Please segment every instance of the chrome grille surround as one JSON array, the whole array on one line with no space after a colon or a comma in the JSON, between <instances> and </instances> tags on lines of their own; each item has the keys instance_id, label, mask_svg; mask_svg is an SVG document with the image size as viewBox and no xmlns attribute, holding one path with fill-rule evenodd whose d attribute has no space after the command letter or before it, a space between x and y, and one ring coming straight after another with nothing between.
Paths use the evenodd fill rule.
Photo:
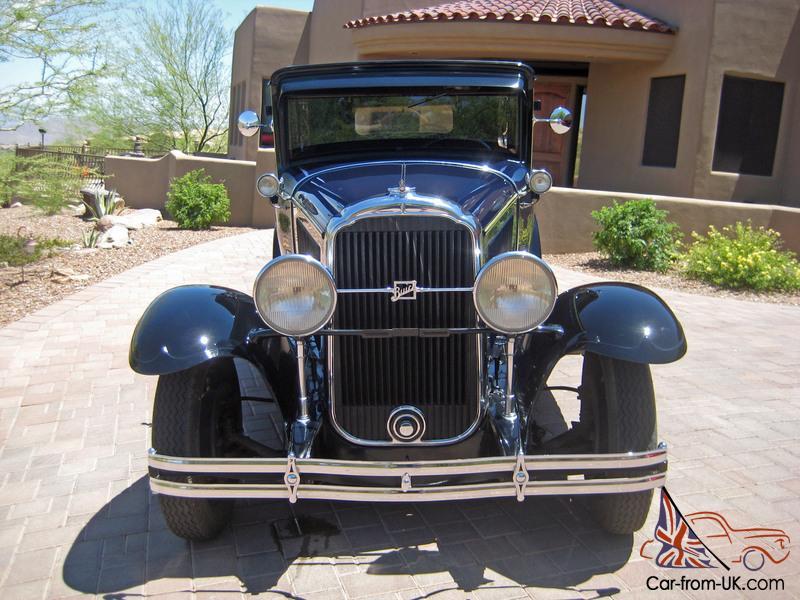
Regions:
<instances>
[{"instance_id":1,"label":"chrome grille surround","mask_svg":"<svg viewBox=\"0 0 800 600\"><path fill-rule=\"evenodd\" d=\"M345 209L340 217L330 220L324 239L322 254L323 262L335 273L335 245L336 235L347 227L363 219L400 216L439 217L447 219L467 229L471 237L474 255L473 278L481 268L481 254L480 249L481 229L474 217L462 211L459 207L440 198L415 195L412 189L405 193L391 193L383 197L370 199L351 206ZM483 346L481 336L476 335L476 353L478 360L475 418L471 425L459 435L444 439L436 439L413 442L403 442L361 439L347 432L337 420L335 409L336 403L335 392L336 388L334 362L334 344L329 344L327 360L329 387L330 416L333 427L344 439L356 444L368 446L390 446L400 444L407 446L434 446L454 443L466 438L476 430L484 413L483 398L484 381L483 370Z\"/></svg>"}]
</instances>

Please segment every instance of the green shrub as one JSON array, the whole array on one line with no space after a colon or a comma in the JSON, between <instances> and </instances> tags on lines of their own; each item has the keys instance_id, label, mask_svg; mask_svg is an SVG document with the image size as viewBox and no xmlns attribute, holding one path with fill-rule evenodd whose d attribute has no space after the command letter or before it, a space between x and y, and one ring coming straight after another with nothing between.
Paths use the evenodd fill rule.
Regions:
<instances>
[{"instance_id":1,"label":"green shrub","mask_svg":"<svg viewBox=\"0 0 800 600\"><path fill-rule=\"evenodd\" d=\"M615 199L612 206L605 206L591 214L601 227L600 231L593 233L593 242L598 251L607 256L613 265L663 272L671 266L677 257L682 235L677 225L666 220L667 212L657 208L655 202L649 199L643 199L618 203Z\"/></svg>"},{"instance_id":2,"label":"green shrub","mask_svg":"<svg viewBox=\"0 0 800 600\"><path fill-rule=\"evenodd\" d=\"M706 237L693 232L694 243L687 253L685 269L688 276L727 288L747 288L761 291L778 290L788 291L800 289L800 264L793 253L780 250L780 233L761 227L754 229L748 220L747 224L738 221L734 226L725 226L720 233L714 226L710 226Z\"/></svg>"},{"instance_id":3,"label":"green shrub","mask_svg":"<svg viewBox=\"0 0 800 600\"><path fill-rule=\"evenodd\" d=\"M227 222L230 217L230 202L224 185L212 183L210 178L202 168L187 173L183 176L172 180L166 207L181 228L188 229L208 229L212 223L220 223Z\"/></svg>"},{"instance_id":4,"label":"green shrub","mask_svg":"<svg viewBox=\"0 0 800 600\"><path fill-rule=\"evenodd\" d=\"M5 150L0 150L0 206L4 207L10 204L13 194L14 171L15 163L15 155L13 151Z\"/></svg>"},{"instance_id":5,"label":"green shrub","mask_svg":"<svg viewBox=\"0 0 800 600\"><path fill-rule=\"evenodd\" d=\"M10 266L22 266L36 261L45 256L51 256L57 248L69 247L70 243L64 240L56 238L50 239L36 239L36 245L26 251L25 247L27 239L24 237L9 235L0 235L0 263L6 263Z\"/></svg>"},{"instance_id":6,"label":"green shrub","mask_svg":"<svg viewBox=\"0 0 800 600\"><path fill-rule=\"evenodd\" d=\"M69 203L79 202L80 198L80 190L82 183L80 168L50 156L43 155L31 157L14 157L13 167L7 175L7 179L3 182L8 195L18 197L32 204L46 214L57 214Z\"/></svg>"}]
</instances>

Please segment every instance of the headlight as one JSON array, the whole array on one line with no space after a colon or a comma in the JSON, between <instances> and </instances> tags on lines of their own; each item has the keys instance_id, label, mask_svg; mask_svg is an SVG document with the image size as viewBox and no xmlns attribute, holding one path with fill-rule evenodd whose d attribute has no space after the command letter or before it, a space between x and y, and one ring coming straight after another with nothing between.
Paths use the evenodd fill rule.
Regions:
<instances>
[{"instance_id":1,"label":"headlight","mask_svg":"<svg viewBox=\"0 0 800 600\"><path fill-rule=\"evenodd\" d=\"M277 177L274 174L268 173L260 176L257 181L257 189L260 195L266 198L271 198L277 195L280 189L280 183Z\"/></svg>"},{"instance_id":2,"label":"headlight","mask_svg":"<svg viewBox=\"0 0 800 600\"><path fill-rule=\"evenodd\" d=\"M552 177L547 170L540 169L539 170L531 171L528 177L530 187L536 194L542 194L548 191L552 185Z\"/></svg>"},{"instance_id":3,"label":"headlight","mask_svg":"<svg viewBox=\"0 0 800 600\"><path fill-rule=\"evenodd\" d=\"M518 334L530 331L545 321L553 309L557 294L557 284L551 269L542 260L527 252L508 252L493 258L481 269L475 282L474 299L477 311L483 321L492 329L507 334Z\"/></svg>"},{"instance_id":4,"label":"headlight","mask_svg":"<svg viewBox=\"0 0 800 600\"><path fill-rule=\"evenodd\" d=\"M267 325L275 331L284 335L301 337L313 334L328 323L335 309L337 295L334 282L328 270L316 260L306 255L286 255L270 261L257 276L254 287L254 299L258 313Z\"/></svg>"}]
</instances>

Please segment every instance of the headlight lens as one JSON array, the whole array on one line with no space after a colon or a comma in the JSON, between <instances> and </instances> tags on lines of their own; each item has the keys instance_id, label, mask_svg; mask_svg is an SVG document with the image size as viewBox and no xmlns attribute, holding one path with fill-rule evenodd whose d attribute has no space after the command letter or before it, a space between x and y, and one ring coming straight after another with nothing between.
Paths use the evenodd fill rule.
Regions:
<instances>
[{"instance_id":1,"label":"headlight lens","mask_svg":"<svg viewBox=\"0 0 800 600\"><path fill-rule=\"evenodd\" d=\"M334 282L328 270L315 259L304 255L286 255L270 261L261 271L256 279L254 289L254 299L259 315L270 328L284 335L301 337L313 334L328 323L335 309L337 295Z\"/></svg>"},{"instance_id":2,"label":"headlight lens","mask_svg":"<svg viewBox=\"0 0 800 600\"><path fill-rule=\"evenodd\" d=\"M502 333L517 334L531 331L546 320L554 306L557 294L557 284L551 269L542 260L527 252L510 252L498 256L489 261L481 270L476 279L474 294L476 308L482 320L491 328Z\"/></svg>"},{"instance_id":3,"label":"headlight lens","mask_svg":"<svg viewBox=\"0 0 800 600\"><path fill-rule=\"evenodd\" d=\"M541 170L532 171L529 175L529 185L534 192L538 194L542 194L548 191L552 185L552 176L545 170L541 169Z\"/></svg>"},{"instance_id":4,"label":"headlight lens","mask_svg":"<svg viewBox=\"0 0 800 600\"><path fill-rule=\"evenodd\" d=\"M257 181L257 190L262 197L271 198L277 195L280 189L280 181L274 174L268 173L259 177Z\"/></svg>"}]
</instances>

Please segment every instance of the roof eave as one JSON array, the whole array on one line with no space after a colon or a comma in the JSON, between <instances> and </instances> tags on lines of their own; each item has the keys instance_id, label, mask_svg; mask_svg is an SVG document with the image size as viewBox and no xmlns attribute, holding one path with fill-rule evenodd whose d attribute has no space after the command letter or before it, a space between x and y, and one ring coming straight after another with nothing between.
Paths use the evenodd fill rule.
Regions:
<instances>
[{"instance_id":1,"label":"roof eave","mask_svg":"<svg viewBox=\"0 0 800 600\"><path fill-rule=\"evenodd\" d=\"M612 62L641 61L662 61L671 51L676 35L654 35L652 31L623 29L608 27L561 26L499 21L490 24L480 21L461 20L457 21L423 21L352 29L353 42L361 58L410 57L416 58L437 57L481 58L487 56L516 59L603 61Z\"/></svg>"}]
</instances>

